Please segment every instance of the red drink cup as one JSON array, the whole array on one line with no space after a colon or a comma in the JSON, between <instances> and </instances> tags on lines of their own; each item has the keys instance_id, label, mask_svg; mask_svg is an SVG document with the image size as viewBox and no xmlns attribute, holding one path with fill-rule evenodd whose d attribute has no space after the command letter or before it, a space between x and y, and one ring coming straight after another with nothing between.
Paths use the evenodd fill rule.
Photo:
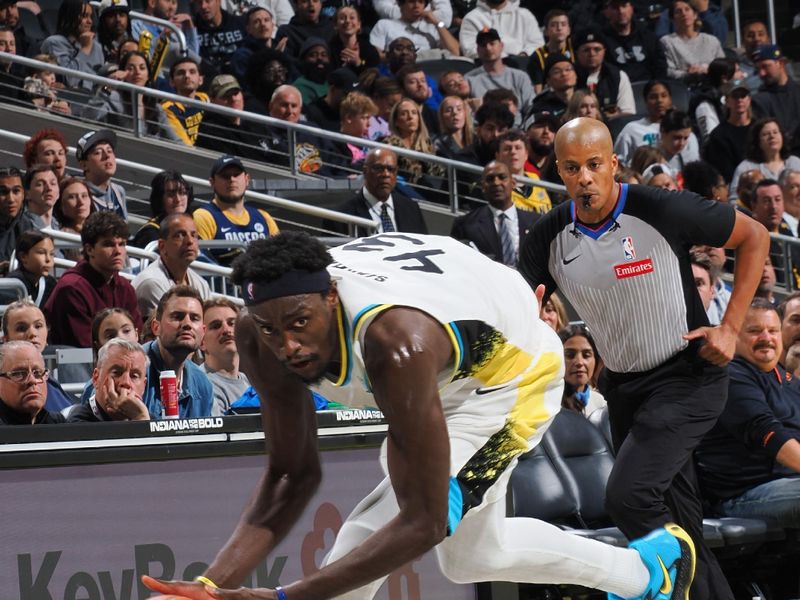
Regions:
<instances>
[{"instance_id":1,"label":"red drink cup","mask_svg":"<svg viewBox=\"0 0 800 600\"><path fill-rule=\"evenodd\" d=\"M163 408L163 414L165 419L175 419L179 418L177 382L176 373L172 370L168 370L160 372L160 395Z\"/></svg>"}]
</instances>

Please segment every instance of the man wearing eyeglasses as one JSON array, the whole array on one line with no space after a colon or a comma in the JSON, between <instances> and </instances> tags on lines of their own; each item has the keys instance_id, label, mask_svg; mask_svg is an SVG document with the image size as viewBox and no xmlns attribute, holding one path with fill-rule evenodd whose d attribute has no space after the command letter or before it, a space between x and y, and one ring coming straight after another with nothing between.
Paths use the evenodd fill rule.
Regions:
<instances>
[{"instance_id":1,"label":"man wearing eyeglasses","mask_svg":"<svg viewBox=\"0 0 800 600\"><path fill-rule=\"evenodd\" d=\"M364 185L355 196L336 209L341 212L371 220L377 225L377 229L370 231L355 226L353 235L356 237L378 233L399 232L427 234L427 227L417 202L396 190L397 174L397 156L393 151L385 149L373 149L368 153L363 165ZM348 224L326 220L322 223L324 228L348 236Z\"/></svg>"},{"instance_id":2,"label":"man wearing eyeglasses","mask_svg":"<svg viewBox=\"0 0 800 600\"><path fill-rule=\"evenodd\" d=\"M20 425L53 424L65 422L65 418L60 413L50 412L44 409L47 393L48 372L45 368L43 359L39 351L32 343L25 341L11 341L0 346L0 425Z\"/></svg>"}]
</instances>

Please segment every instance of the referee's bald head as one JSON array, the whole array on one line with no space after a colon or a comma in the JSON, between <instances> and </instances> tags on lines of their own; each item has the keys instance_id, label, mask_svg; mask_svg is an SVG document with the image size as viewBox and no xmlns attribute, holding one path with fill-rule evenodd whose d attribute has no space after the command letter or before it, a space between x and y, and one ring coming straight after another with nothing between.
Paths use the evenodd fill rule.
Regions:
<instances>
[{"instance_id":1,"label":"referee's bald head","mask_svg":"<svg viewBox=\"0 0 800 600\"><path fill-rule=\"evenodd\" d=\"M556 156L560 157L568 145L578 145L582 146L595 145L602 151L607 151L610 155L613 151L613 144L610 132L603 122L593 118L585 117L579 117L566 122L558 131L555 140L555 148Z\"/></svg>"}]
</instances>

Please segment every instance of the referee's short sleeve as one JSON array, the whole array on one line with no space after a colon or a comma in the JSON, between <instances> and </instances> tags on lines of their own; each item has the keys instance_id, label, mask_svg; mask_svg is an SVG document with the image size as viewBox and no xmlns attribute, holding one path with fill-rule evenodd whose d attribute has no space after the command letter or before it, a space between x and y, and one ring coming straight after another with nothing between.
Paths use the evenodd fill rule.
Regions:
<instances>
[{"instance_id":1,"label":"referee's short sleeve","mask_svg":"<svg viewBox=\"0 0 800 600\"><path fill-rule=\"evenodd\" d=\"M518 269L534 291L539 284L544 284L546 288L545 299L558 287L549 270L550 250L552 242L558 232L558 222L557 215L560 209L553 209L536 222L524 240L520 250Z\"/></svg>"},{"instance_id":2,"label":"referee's short sleeve","mask_svg":"<svg viewBox=\"0 0 800 600\"><path fill-rule=\"evenodd\" d=\"M656 222L660 224L661 231L671 231L680 236L690 245L709 245L713 247L723 247L733 231L736 217L734 206L707 199L690 191L672 192L658 190L656 206L658 213Z\"/></svg>"}]
</instances>

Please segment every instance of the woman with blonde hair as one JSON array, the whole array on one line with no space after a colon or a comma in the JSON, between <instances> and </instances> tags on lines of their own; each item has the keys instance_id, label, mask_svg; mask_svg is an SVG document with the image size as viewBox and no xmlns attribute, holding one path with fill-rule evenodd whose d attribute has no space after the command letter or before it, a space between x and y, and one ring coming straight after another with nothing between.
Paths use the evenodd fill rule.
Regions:
<instances>
[{"instance_id":1,"label":"woman with blonde hair","mask_svg":"<svg viewBox=\"0 0 800 600\"><path fill-rule=\"evenodd\" d=\"M587 117L599 120L604 122L603 116L600 110L597 96L591 91L584 89L579 89L574 92L567 105L567 107L562 119L564 123L579 117Z\"/></svg>"},{"instance_id":2,"label":"woman with blonde hair","mask_svg":"<svg viewBox=\"0 0 800 600\"><path fill-rule=\"evenodd\" d=\"M437 155L453 159L458 152L472 144L474 135L473 128L473 116L468 102L457 96L450 95L444 98L438 109L438 117L441 134L435 136L433 143Z\"/></svg>"},{"instance_id":3,"label":"woman with blonde hair","mask_svg":"<svg viewBox=\"0 0 800 600\"><path fill-rule=\"evenodd\" d=\"M405 97L398 102L393 108L390 115L389 124L391 134L383 141L390 145L426 154L434 154L433 145L423 119L419 105L412 99ZM424 175L439 176L443 175L437 164L425 163L418 160L403 156L398 156L398 164L399 174L403 176L407 183L418 183Z\"/></svg>"}]
</instances>

